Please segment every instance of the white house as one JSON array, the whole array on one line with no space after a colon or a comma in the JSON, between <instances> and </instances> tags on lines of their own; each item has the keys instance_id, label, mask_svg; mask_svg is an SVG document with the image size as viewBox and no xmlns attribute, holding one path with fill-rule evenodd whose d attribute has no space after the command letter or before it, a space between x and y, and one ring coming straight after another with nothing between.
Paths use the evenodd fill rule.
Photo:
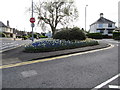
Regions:
<instances>
[{"instance_id":1,"label":"white house","mask_svg":"<svg viewBox=\"0 0 120 90\"><path fill-rule=\"evenodd\" d=\"M0 20L0 32L2 32L6 34L8 38L9 37L13 37L14 36L13 32L13 28L10 28L9 25L9 21L7 21L7 25L6 25L2 22Z\"/></svg>"},{"instance_id":2,"label":"white house","mask_svg":"<svg viewBox=\"0 0 120 90\"><path fill-rule=\"evenodd\" d=\"M112 36L112 34L113 30L117 27L115 27L115 22L114 22L103 17L103 13L100 13L100 17L97 21L90 25L90 33L97 33L98 32L104 34L102 35L107 35Z\"/></svg>"}]
</instances>

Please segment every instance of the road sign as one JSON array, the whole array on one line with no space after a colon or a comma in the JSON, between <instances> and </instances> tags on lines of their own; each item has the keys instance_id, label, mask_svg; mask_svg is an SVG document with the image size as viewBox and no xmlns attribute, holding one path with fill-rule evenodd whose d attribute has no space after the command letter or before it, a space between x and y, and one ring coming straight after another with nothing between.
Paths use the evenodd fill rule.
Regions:
<instances>
[{"instance_id":1,"label":"road sign","mask_svg":"<svg viewBox=\"0 0 120 90\"><path fill-rule=\"evenodd\" d=\"M30 22L33 23L35 22L35 18L31 17L33 18L30 18Z\"/></svg>"},{"instance_id":2,"label":"road sign","mask_svg":"<svg viewBox=\"0 0 120 90\"><path fill-rule=\"evenodd\" d=\"M31 23L31 27L34 27L36 25L33 23Z\"/></svg>"}]
</instances>

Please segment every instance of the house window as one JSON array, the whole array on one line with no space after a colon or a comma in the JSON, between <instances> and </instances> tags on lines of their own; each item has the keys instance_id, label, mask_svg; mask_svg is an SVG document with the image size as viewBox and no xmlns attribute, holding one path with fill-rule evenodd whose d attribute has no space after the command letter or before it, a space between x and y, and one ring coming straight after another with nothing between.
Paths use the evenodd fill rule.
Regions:
<instances>
[{"instance_id":1,"label":"house window","mask_svg":"<svg viewBox=\"0 0 120 90\"><path fill-rule=\"evenodd\" d=\"M113 30L108 30L108 34L112 34Z\"/></svg>"},{"instance_id":2,"label":"house window","mask_svg":"<svg viewBox=\"0 0 120 90\"><path fill-rule=\"evenodd\" d=\"M100 33L103 33L105 31L101 30L100 29Z\"/></svg>"},{"instance_id":3,"label":"house window","mask_svg":"<svg viewBox=\"0 0 120 90\"><path fill-rule=\"evenodd\" d=\"M99 27L102 28L103 26L103 24L99 24Z\"/></svg>"},{"instance_id":4,"label":"house window","mask_svg":"<svg viewBox=\"0 0 120 90\"><path fill-rule=\"evenodd\" d=\"M112 27L112 23L110 23L109 22L108 27Z\"/></svg>"}]
</instances>

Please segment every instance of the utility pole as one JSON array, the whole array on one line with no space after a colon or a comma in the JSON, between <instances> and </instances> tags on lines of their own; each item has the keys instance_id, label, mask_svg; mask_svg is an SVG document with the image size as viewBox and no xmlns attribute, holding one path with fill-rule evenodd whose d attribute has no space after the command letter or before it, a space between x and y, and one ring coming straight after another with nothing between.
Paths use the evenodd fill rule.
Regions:
<instances>
[{"instance_id":1,"label":"utility pole","mask_svg":"<svg viewBox=\"0 0 120 90\"><path fill-rule=\"evenodd\" d=\"M86 5L85 8L85 32L86 30L86 15L87 17L86 9L88 5Z\"/></svg>"}]
</instances>

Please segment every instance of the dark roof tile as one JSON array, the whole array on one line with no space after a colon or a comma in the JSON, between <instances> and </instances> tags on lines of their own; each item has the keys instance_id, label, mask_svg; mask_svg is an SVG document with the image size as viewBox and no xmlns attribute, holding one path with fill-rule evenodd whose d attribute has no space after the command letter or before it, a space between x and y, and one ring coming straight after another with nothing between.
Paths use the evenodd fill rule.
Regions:
<instances>
[{"instance_id":1,"label":"dark roof tile","mask_svg":"<svg viewBox=\"0 0 120 90\"><path fill-rule=\"evenodd\" d=\"M4 23L0 21L0 27L7 27Z\"/></svg>"},{"instance_id":2,"label":"dark roof tile","mask_svg":"<svg viewBox=\"0 0 120 90\"><path fill-rule=\"evenodd\" d=\"M103 17L100 17L97 21L90 25L92 25L96 23L116 23L112 21Z\"/></svg>"}]
</instances>

